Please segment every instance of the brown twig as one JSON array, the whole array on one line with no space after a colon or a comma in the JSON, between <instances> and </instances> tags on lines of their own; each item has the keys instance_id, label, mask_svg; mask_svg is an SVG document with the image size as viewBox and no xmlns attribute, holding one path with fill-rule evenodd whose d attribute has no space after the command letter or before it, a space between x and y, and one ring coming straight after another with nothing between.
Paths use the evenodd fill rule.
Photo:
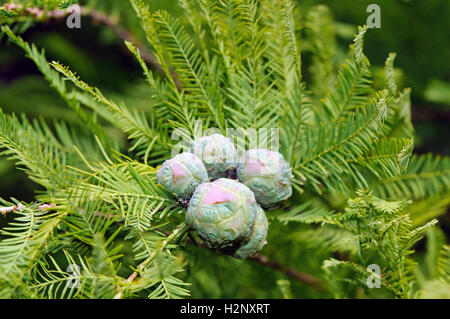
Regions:
<instances>
[{"instance_id":1,"label":"brown twig","mask_svg":"<svg viewBox=\"0 0 450 319\"><path fill-rule=\"evenodd\" d=\"M283 272L286 275L296 280L312 287L317 290L322 292L326 290L322 282L313 276L311 275L280 264L278 261L272 260L265 256L266 255L258 254L249 259L257 263L271 268L275 270ZM205 243L200 241L196 241L196 245L203 248L208 248Z\"/></svg>"},{"instance_id":2,"label":"brown twig","mask_svg":"<svg viewBox=\"0 0 450 319\"><path fill-rule=\"evenodd\" d=\"M6 213L18 211L22 211L25 206L26 205L20 204L16 205L7 207L0 207L0 214L6 215ZM55 204L42 204L38 206L38 207L39 210L43 211L47 210L56 206Z\"/></svg>"},{"instance_id":3,"label":"brown twig","mask_svg":"<svg viewBox=\"0 0 450 319\"><path fill-rule=\"evenodd\" d=\"M312 287L320 291L325 291L325 287L322 282L313 276L306 273L302 272L296 270L285 266L274 260L269 260L265 255L258 254L252 258L252 260L262 265L267 266L284 273L288 276Z\"/></svg>"}]
</instances>

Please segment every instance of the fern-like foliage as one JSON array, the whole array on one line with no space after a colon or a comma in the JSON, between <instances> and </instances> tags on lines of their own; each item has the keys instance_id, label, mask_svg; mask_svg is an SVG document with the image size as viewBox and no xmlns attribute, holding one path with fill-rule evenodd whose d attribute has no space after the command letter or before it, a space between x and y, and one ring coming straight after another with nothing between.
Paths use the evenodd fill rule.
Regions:
<instances>
[{"instance_id":1,"label":"fern-like foliage","mask_svg":"<svg viewBox=\"0 0 450 319\"><path fill-rule=\"evenodd\" d=\"M411 222L408 215L398 213L409 203L405 202L388 202L375 197L371 193L361 192L358 197L350 200L348 206L344 212L333 216L323 221L342 228L355 235L359 249L358 250L359 263L351 260L340 260L332 259L324 261L324 265L333 280L345 282L349 285L366 281L368 277L366 269L360 265L376 263L383 271L377 275L380 283L396 297L410 298L414 296L413 275L412 267L413 261L410 257L413 251L411 249L414 244L423 237L425 231L438 222L433 220L425 225L417 228L411 227ZM334 273L336 268L342 268L355 274L353 277L348 273L344 276L340 272Z\"/></svg>"}]
</instances>

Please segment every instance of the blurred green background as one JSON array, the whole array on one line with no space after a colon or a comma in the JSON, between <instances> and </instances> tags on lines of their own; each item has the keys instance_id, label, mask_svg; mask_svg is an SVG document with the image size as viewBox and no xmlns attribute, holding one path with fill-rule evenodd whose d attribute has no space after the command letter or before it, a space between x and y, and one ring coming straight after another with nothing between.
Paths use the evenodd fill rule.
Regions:
<instances>
[{"instance_id":1,"label":"blurred green background","mask_svg":"<svg viewBox=\"0 0 450 319\"><path fill-rule=\"evenodd\" d=\"M450 0L380 0L376 2L381 7L381 29L370 29L366 39L365 52L372 63L375 76L383 77L382 68L389 52L397 52L396 64L402 86L412 88L413 108L413 120L416 131L416 153L432 152L450 156L449 126L450 120L450 44ZM115 27L106 26L104 21L98 21L89 16L82 17L82 29L68 29L64 20L55 19L30 25L22 35L26 40L46 49L49 60L58 60L78 73L84 81L98 87L109 96L142 109L150 108L151 102L148 98L149 90L145 84L135 60L129 55L117 33L124 30L139 42L145 43L142 31L127 0L89 0L87 6L108 14L108 19ZM25 113L29 117L42 117L48 120L78 121L71 111L42 77L32 62L27 59L17 47L6 42L4 38L0 38L0 107L8 112ZM339 50L345 52L358 25L364 25L369 14L365 8L374 1L358 0L297 0L300 6L300 12L305 12L310 6L321 4L329 6L336 21L335 28ZM16 170L11 162L0 159L0 196L7 198L12 196L30 202L38 187L28 180L22 172ZM165 9L185 20L176 0L147 0L153 9ZM79 1L83 6L87 1Z\"/></svg>"}]
</instances>

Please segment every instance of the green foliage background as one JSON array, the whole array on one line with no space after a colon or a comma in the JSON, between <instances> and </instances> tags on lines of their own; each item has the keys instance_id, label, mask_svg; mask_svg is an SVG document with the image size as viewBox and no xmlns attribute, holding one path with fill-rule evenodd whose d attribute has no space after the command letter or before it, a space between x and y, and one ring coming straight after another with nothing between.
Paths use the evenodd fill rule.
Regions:
<instances>
[{"instance_id":1,"label":"green foliage background","mask_svg":"<svg viewBox=\"0 0 450 319\"><path fill-rule=\"evenodd\" d=\"M92 87L99 87L103 94L94 96L101 102L103 97L108 110L105 117L114 120L87 123L93 132L100 122L108 137L87 138L86 120L76 115L76 106L68 107L63 94L57 94L40 72L46 73L55 87L64 81L48 70L39 72L33 62L25 57L22 48L7 41L4 35L0 45L0 105L5 113L25 114L28 119L41 119L67 140L62 145L76 144L88 160L70 154L66 162L83 170L83 188L67 195L86 212L106 212L117 209L126 215L124 227L137 228L125 235L114 219L96 222L98 215L57 215L73 211L59 194L42 193L44 187L59 179L69 190L73 186L50 155L61 147L48 136L45 124L35 124L33 129L25 123L3 116L1 125L6 136L16 133L19 139L1 140L11 151L21 139L36 139L36 144L24 144L23 154L11 153L24 164L23 156L47 145L43 155L27 167L46 164L51 177L33 170L18 171L12 162L1 159L1 198L16 198L27 203L37 199L59 201L64 208L52 218L41 213L35 204L27 205L27 209L17 215L16 220L28 224L32 215L43 222L35 224L44 236L33 239L19 236L0 248L6 254L11 253L6 246L19 246L27 238L30 243L29 252L46 240L46 232L58 218L64 219L62 229L71 236L58 238L45 244L47 256L32 268L35 281L9 279L6 283L0 276L0 296L9 297L71 297L74 291L65 291L58 285L68 279L64 267L67 263L82 264L86 286L79 297L114 297L118 286L126 297L283 298L358 298L395 297L406 298L423 297L448 298L450 294L448 281L450 253L448 249L449 161L447 157L412 157L407 169L409 140L388 141L376 150L396 155L396 161L361 163L376 176L368 182L377 198L370 192L348 192L339 173L339 156L352 154L357 162L363 154L349 147L312 166L302 166L304 159L295 157L297 152L306 158L311 150L306 140L285 149L292 159L298 180L307 180L305 194L294 197L288 209L268 213L272 223L269 242L263 253L283 265L318 278L325 288L307 284L259 262L237 260L219 253L200 248L179 239L183 254L171 253L172 246L161 246L180 220L175 207L173 218L159 217L155 226L165 231L153 231L146 216L135 216L133 210L157 211L167 206L147 207L148 203L133 202L125 208L111 200L105 208L101 200L83 201L97 185L94 172L100 172L111 192L132 187L135 192L166 199L168 195L141 186L151 183L152 169L135 160L126 166L127 158L105 160L97 142L109 144L132 158L138 153L142 155L149 137L144 135L134 150L129 150L133 145L118 128L132 135L135 128L111 114L116 112L129 119L140 117L126 112L122 105L132 105L138 112L149 115L151 127L157 122L152 116L158 101L148 98L156 93L146 82L136 60L111 27L84 16L81 30L67 30L64 21L26 19L13 27L26 41L46 50L47 61L60 61L52 66L85 94L84 101L100 114L102 109L88 98ZM400 106L408 96L402 88L411 87L414 133L406 121L394 136L401 138L414 134L415 152L449 155L448 127L449 113L449 50L448 1L379 1L383 28L370 30L364 39L364 52L370 61L375 90L380 91L387 86L393 96L389 98L382 92L376 97L384 101L394 99ZM303 37L299 45L302 52L302 79L313 93L312 103L319 105L319 98L327 96L332 78L328 75L336 72L348 56L348 46L368 15L365 10L370 1L306 1L299 1L294 21ZM146 43L144 31L129 1L94 1L80 3L107 14L113 22L132 34L136 43ZM367 104L365 111L349 117L348 124L369 122L370 117L385 116L387 123L398 121L390 113L383 115L383 103L360 97L371 91L361 82L361 95L348 102L349 109L362 103ZM365 267L371 261L382 265L390 285L378 290L364 289ZM146 0L152 12L163 8L186 25L192 17L173 1ZM110 279L127 278L132 270L128 267L149 260L140 281L131 287ZM341 84L353 76L356 69L365 71L365 57L356 49L355 59L344 73ZM249 104L243 88L236 105L243 105L237 124L249 124L249 117L244 108ZM385 61L389 52L396 52L394 77L385 76ZM331 164L336 171L328 184L319 178L321 165ZM377 122L356 143L363 144L372 139L382 128ZM331 97L322 107L323 116L339 117ZM407 176L422 176L428 174L433 178L410 182L402 180L403 168ZM166 154L166 146L158 140L155 154ZM9 213L0 223L0 228L11 223L13 217ZM372 182L386 173L390 183ZM306 124L294 123L285 129L294 131ZM162 159L155 155L148 164L159 165ZM0 23L8 23L17 18L0 16ZM343 85L334 90L335 97L341 98ZM54 121L65 121L75 128L69 129ZM83 82L79 82L64 65L76 72ZM189 28L187 33L195 39L196 30ZM364 184L366 180L355 177L352 182ZM322 183L328 191L318 197ZM306 186L299 182L296 188L299 193ZM117 259L125 266L119 268L114 264ZM62 1L47 1L49 7ZM274 102L268 99L266 107L271 108ZM411 219L401 214L405 208ZM410 259L411 248L418 251ZM35 182L30 182L25 173L31 176ZM439 226L433 226L435 216ZM118 184L121 176L125 184ZM79 231L88 227L90 232ZM415 202L408 206L406 200Z\"/></svg>"}]
</instances>

